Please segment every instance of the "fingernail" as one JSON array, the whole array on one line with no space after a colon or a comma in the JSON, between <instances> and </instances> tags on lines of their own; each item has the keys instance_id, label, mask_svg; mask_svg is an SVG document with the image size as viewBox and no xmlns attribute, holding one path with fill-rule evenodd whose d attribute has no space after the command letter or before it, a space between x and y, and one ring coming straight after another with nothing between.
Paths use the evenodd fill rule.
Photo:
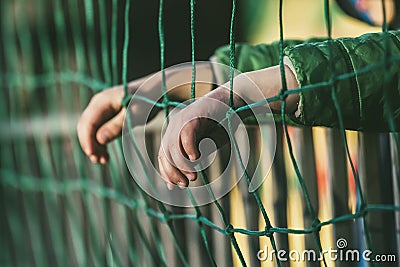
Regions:
<instances>
[{"instance_id":1,"label":"fingernail","mask_svg":"<svg viewBox=\"0 0 400 267\"><path fill-rule=\"evenodd\" d=\"M100 163L103 165L105 165L107 163L107 159L105 157L101 157L100 159Z\"/></svg>"},{"instance_id":2,"label":"fingernail","mask_svg":"<svg viewBox=\"0 0 400 267\"><path fill-rule=\"evenodd\" d=\"M188 156L190 160L191 162L192 160L192 162L196 160L194 156L192 155L188 155Z\"/></svg>"},{"instance_id":3,"label":"fingernail","mask_svg":"<svg viewBox=\"0 0 400 267\"><path fill-rule=\"evenodd\" d=\"M188 179L188 180L192 181L195 180L196 177L194 173L187 173L186 176Z\"/></svg>"},{"instance_id":4,"label":"fingernail","mask_svg":"<svg viewBox=\"0 0 400 267\"><path fill-rule=\"evenodd\" d=\"M173 184L167 183L167 187L170 191L174 189L174 188Z\"/></svg>"},{"instance_id":5,"label":"fingernail","mask_svg":"<svg viewBox=\"0 0 400 267\"><path fill-rule=\"evenodd\" d=\"M97 163L98 161L98 160L97 156L93 155L92 155L89 157L90 159L93 163Z\"/></svg>"},{"instance_id":6,"label":"fingernail","mask_svg":"<svg viewBox=\"0 0 400 267\"><path fill-rule=\"evenodd\" d=\"M186 184L183 182L178 182L177 184L180 189L185 189L186 188Z\"/></svg>"}]
</instances>

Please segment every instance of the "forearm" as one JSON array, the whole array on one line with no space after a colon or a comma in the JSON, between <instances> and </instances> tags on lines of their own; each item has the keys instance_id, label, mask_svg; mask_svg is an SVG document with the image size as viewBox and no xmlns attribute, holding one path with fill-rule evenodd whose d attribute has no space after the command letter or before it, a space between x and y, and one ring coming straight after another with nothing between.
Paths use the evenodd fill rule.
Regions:
<instances>
[{"instance_id":1,"label":"forearm","mask_svg":"<svg viewBox=\"0 0 400 267\"><path fill-rule=\"evenodd\" d=\"M235 108L237 108L273 97L279 94L282 87L282 81L279 65L255 71L243 73L235 77L233 88L234 94L233 103ZM229 106L229 89L230 85L229 82L205 95L205 97L216 99ZM290 114L294 113L297 109L299 98L299 94L289 94L286 99L286 113ZM285 64L285 74L287 89L290 90L298 87L297 81L292 71ZM270 109L274 112L280 112L281 108L281 100L269 103Z\"/></svg>"},{"instance_id":2,"label":"forearm","mask_svg":"<svg viewBox=\"0 0 400 267\"><path fill-rule=\"evenodd\" d=\"M238 94L244 98L248 104L256 102L261 100L257 99L257 95L250 93L252 92L247 92L246 82L248 84L248 80L252 81L261 92L263 99L271 98L278 95L283 87L282 84L282 79L280 71L280 65L245 73L239 76L237 80L237 85ZM290 94L285 99L286 103L285 110L286 113L291 114L295 112L298 104L299 98L298 94ZM287 90L294 89L298 87L297 81L294 74L290 69L290 68L285 65L284 66L285 75ZM270 109L274 112L280 112L282 102L279 100L269 103ZM253 98L251 97L256 96Z\"/></svg>"},{"instance_id":3,"label":"forearm","mask_svg":"<svg viewBox=\"0 0 400 267\"><path fill-rule=\"evenodd\" d=\"M181 66L178 66L171 70L166 72L166 82L168 93L170 99L182 102L190 99L191 97L192 74L193 70L191 65L186 64ZM212 90L214 82L214 76L213 71L210 62L199 62L195 64L196 68L195 75L196 75L195 92L195 97L201 97L210 92Z\"/></svg>"},{"instance_id":4,"label":"forearm","mask_svg":"<svg viewBox=\"0 0 400 267\"><path fill-rule=\"evenodd\" d=\"M191 95L192 67L190 64L183 64L165 70L165 78L167 94L170 100L182 102L190 99ZM128 84L129 93L134 94L139 94L155 101L162 101L163 90L162 85L162 72L156 72L158 73L148 75L142 78L133 81ZM211 91L214 81L213 71L209 62L200 62L196 64L196 70L195 97L200 97Z\"/></svg>"}]
</instances>

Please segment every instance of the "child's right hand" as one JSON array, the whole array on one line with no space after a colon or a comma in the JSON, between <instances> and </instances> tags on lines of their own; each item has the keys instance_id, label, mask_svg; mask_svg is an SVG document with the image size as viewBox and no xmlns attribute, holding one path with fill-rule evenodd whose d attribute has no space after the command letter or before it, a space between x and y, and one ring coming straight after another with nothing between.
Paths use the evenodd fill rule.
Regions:
<instances>
[{"instance_id":1,"label":"child's right hand","mask_svg":"<svg viewBox=\"0 0 400 267\"><path fill-rule=\"evenodd\" d=\"M120 136L125 118L126 108L122 106L122 100L124 96L124 89L123 85L119 85L100 92L93 96L88 105L82 113L77 126L77 132L79 141L84 152L90 159L94 163L99 163L103 164L107 163L109 159L109 155L107 151L107 144L116 138ZM133 126L142 125L154 117L158 109L154 108L147 118L144 113L149 108L147 103L141 101L137 101L133 103L130 103L129 110L133 118ZM156 100L157 92L161 90L161 75L158 79L153 79L153 82L146 83L146 88L140 90L140 95L147 98ZM131 94L137 93L139 89L148 78L147 76L133 81L128 84L128 92Z\"/></svg>"},{"instance_id":2,"label":"child's right hand","mask_svg":"<svg viewBox=\"0 0 400 267\"><path fill-rule=\"evenodd\" d=\"M88 105L82 114L77 125L77 132L79 141L84 152L90 159L94 163L100 163L105 164L109 158L106 145L115 138L120 135L122 128L125 115L125 108L122 108L121 104L124 93L122 86L118 86L103 91L93 96Z\"/></svg>"},{"instance_id":3,"label":"child's right hand","mask_svg":"<svg viewBox=\"0 0 400 267\"><path fill-rule=\"evenodd\" d=\"M88 105L82 114L77 125L77 132L79 141L84 152L90 159L94 163L107 163L109 156L107 149L107 144L116 138L120 136L125 118L126 110L121 104L124 96L124 90L122 84L103 91L93 96ZM190 65L185 65L166 72L167 78L167 84L181 85L168 92L170 99L176 101L183 101L190 98L190 84L186 81L191 78L192 69ZM159 72L133 81L128 84L128 90L130 94L138 94L154 101L159 101L162 94L162 74ZM153 118L160 109L151 107L142 101L130 102L129 111L132 116L132 127L138 125L142 125ZM197 75L200 80L211 81L213 76L209 63L200 63L196 65L197 71ZM198 97L210 91L212 85L199 85L196 89ZM150 114L144 114L151 108Z\"/></svg>"}]
</instances>

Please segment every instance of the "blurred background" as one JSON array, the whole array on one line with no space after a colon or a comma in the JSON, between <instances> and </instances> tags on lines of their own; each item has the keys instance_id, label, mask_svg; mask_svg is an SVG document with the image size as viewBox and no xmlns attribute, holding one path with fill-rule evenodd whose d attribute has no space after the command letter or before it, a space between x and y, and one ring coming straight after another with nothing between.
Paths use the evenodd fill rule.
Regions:
<instances>
[{"instance_id":1,"label":"blurred background","mask_svg":"<svg viewBox=\"0 0 400 267\"><path fill-rule=\"evenodd\" d=\"M119 139L110 146L111 160L107 166L93 165L84 155L78 144L75 129L79 115L94 93L122 82L122 70L126 1L64 0L1 0L0 5L0 84L1 88L0 113L0 266L183 266L208 266L214 262L221 266L241 265L237 251L231 246L230 237L194 219L202 216L222 229L226 228L217 208L213 204L197 209L183 209L161 205L139 191L125 166ZM320 128L309 129L289 128L295 154L321 221L354 212L356 207L354 182L338 131ZM350 154L363 181L363 188L372 203L394 204L397 200L395 179L398 168L398 160L390 145L393 141L389 135L372 135L347 132ZM312 223L291 163L279 123L277 153L271 173L259 193L274 227L308 229ZM132 1L129 9L128 81L160 69L160 59L157 1ZM229 31L232 1L195 1L196 60L207 60L216 48L229 43ZM279 39L279 0L249 0L237 2L236 42L268 43ZM164 2L165 66L191 61L190 20L190 1L169 0ZM327 35L324 19L324 1L310 0L286 0L284 4L284 35L286 39L303 39ZM220 201L226 217L234 228L262 231L266 228L258 207L243 183ZM320 233L323 248L335 247L336 239L345 237L352 247L365 248L363 223L359 218L323 228ZM397 237L394 233L395 215L391 212L367 217L367 222L372 225L371 238L379 251L394 253L398 250ZM334 37L348 37L381 30L345 15L334 2L330 2ZM270 245L269 237L236 233L236 238L244 260L250 266L275 266L272 262L260 262L256 256L258 250ZM312 235L276 234L278 249L317 249ZM168 214L192 214L193 218L164 221ZM156 131L148 136L157 148L160 137ZM292 262L291 266L318 266L319 263ZM252 129L256 146L262 142L256 133L266 129ZM330 261L329 266L343 266ZM216 170L209 169L209 176Z\"/></svg>"}]
</instances>

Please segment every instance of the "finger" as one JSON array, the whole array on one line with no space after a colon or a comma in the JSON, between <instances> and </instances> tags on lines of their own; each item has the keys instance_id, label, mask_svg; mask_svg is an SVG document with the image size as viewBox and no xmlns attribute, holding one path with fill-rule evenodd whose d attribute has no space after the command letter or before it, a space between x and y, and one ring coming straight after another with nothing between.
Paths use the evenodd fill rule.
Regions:
<instances>
[{"instance_id":1,"label":"finger","mask_svg":"<svg viewBox=\"0 0 400 267\"><path fill-rule=\"evenodd\" d=\"M193 120L189 122L188 122L181 130L179 134L180 142L182 146L183 151L187 154L188 158L192 161L194 161L198 159L200 154L197 147L196 137L196 133L198 129L199 125L199 121L197 120Z\"/></svg>"},{"instance_id":2,"label":"finger","mask_svg":"<svg viewBox=\"0 0 400 267\"><path fill-rule=\"evenodd\" d=\"M97 155L90 155L89 158L92 162L93 163L98 163L99 158L98 157Z\"/></svg>"},{"instance_id":3,"label":"finger","mask_svg":"<svg viewBox=\"0 0 400 267\"><path fill-rule=\"evenodd\" d=\"M162 177L164 181L177 185L182 188L188 186L188 179L176 168L171 164L170 163L163 153L164 152L161 152L158 157L159 161L159 165L162 164L162 171L163 169Z\"/></svg>"},{"instance_id":4,"label":"finger","mask_svg":"<svg viewBox=\"0 0 400 267\"><path fill-rule=\"evenodd\" d=\"M109 160L109 154L107 153L103 154L105 155L100 156L99 160L101 164L104 164L102 165L106 164Z\"/></svg>"},{"instance_id":5,"label":"finger","mask_svg":"<svg viewBox=\"0 0 400 267\"><path fill-rule=\"evenodd\" d=\"M79 142L82 148L82 149L87 156L89 156L93 154L95 144L93 143L94 141L92 137L95 130L93 127L93 125L88 123L83 117L81 117L77 125L77 133Z\"/></svg>"},{"instance_id":6,"label":"finger","mask_svg":"<svg viewBox=\"0 0 400 267\"><path fill-rule=\"evenodd\" d=\"M99 126L103 123L111 118L115 114L120 111L120 107L108 99L110 97L105 91L94 96L82 114L77 125L78 138L84 152L89 156L93 154L97 150L100 148L96 148L97 141L95 138L96 132Z\"/></svg>"},{"instance_id":7,"label":"finger","mask_svg":"<svg viewBox=\"0 0 400 267\"><path fill-rule=\"evenodd\" d=\"M104 145L111 141L120 135L122 130L123 123L125 115L125 109L122 109L117 115L113 117L108 121L101 125L99 129L97 130L96 137L98 143Z\"/></svg>"},{"instance_id":8,"label":"finger","mask_svg":"<svg viewBox=\"0 0 400 267\"><path fill-rule=\"evenodd\" d=\"M97 163L106 164L109 160L109 155L105 146L102 146L96 145L92 154L88 155L88 156L92 163Z\"/></svg>"},{"instance_id":9,"label":"finger","mask_svg":"<svg viewBox=\"0 0 400 267\"><path fill-rule=\"evenodd\" d=\"M186 177L189 181L193 181L196 180L197 176L194 170L194 166L190 166L187 161L186 157L182 154L182 150L181 148L179 149L174 149L170 150L171 159L170 163L176 167L182 174L186 176Z\"/></svg>"},{"instance_id":10,"label":"finger","mask_svg":"<svg viewBox=\"0 0 400 267\"><path fill-rule=\"evenodd\" d=\"M109 157L106 146L102 145L98 143L94 136L95 130L91 125L87 124L82 126L79 122L78 124L78 138L82 148L86 155L89 156L90 160L94 163L98 163L99 161L102 163L106 163L107 162Z\"/></svg>"},{"instance_id":11,"label":"finger","mask_svg":"<svg viewBox=\"0 0 400 267\"><path fill-rule=\"evenodd\" d=\"M166 175L162 164L159 160L159 166L160 174L161 178L165 181L167 187L170 191L174 189L174 185L163 178L164 176L165 178L165 174Z\"/></svg>"},{"instance_id":12,"label":"finger","mask_svg":"<svg viewBox=\"0 0 400 267\"><path fill-rule=\"evenodd\" d=\"M158 161L160 173L160 175L163 181L164 180L168 185L169 181L167 178L167 175L163 166L162 159L160 155L158 155Z\"/></svg>"}]
</instances>

